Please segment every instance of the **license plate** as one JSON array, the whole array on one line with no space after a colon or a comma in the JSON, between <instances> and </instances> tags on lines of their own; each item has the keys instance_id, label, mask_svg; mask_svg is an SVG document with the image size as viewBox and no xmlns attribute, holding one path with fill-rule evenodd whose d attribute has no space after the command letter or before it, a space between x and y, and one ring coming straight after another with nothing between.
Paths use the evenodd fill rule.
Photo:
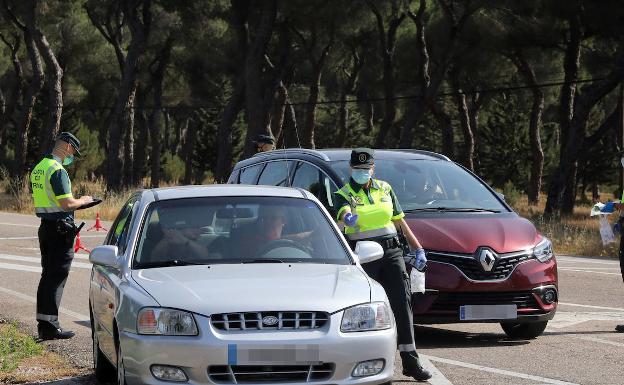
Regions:
<instances>
[{"instance_id":1,"label":"license plate","mask_svg":"<svg viewBox=\"0 0 624 385\"><path fill-rule=\"evenodd\" d=\"M517 319L517 305L513 304L509 305L468 305L460 306L460 320L492 320L513 319Z\"/></svg>"},{"instance_id":2,"label":"license plate","mask_svg":"<svg viewBox=\"0 0 624 385\"><path fill-rule=\"evenodd\" d=\"M319 345L252 345L230 344L228 347L228 361L229 365L264 365L287 364L312 364L320 362Z\"/></svg>"}]
</instances>

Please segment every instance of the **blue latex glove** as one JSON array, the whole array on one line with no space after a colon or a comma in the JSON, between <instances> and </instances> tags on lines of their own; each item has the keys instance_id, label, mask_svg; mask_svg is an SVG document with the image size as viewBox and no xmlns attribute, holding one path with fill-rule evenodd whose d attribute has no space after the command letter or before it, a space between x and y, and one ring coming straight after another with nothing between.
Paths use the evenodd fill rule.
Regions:
<instances>
[{"instance_id":1,"label":"blue latex glove","mask_svg":"<svg viewBox=\"0 0 624 385\"><path fill-rule=\"evenodd\" d=\"M615 234L620 233L621 229L621 227L619 221L615 223L613 227L613 230Z\"/></svg>"},{"instance_id":2,"label":"blue latex glove","mask_svg":"<svg viewBox=\"0 0 624 385\"><path fill-rule=\"evenodd\" d=\"M353 227L356 223L358 218L358 214L354 215L353 214L349 212L350 213L346 213L343 217L343 222L344 222L346 226Z\"/></svg>"},{"instance_id":3,"label":"blue latex glove","mask_svg":"<svg viewBox=\"0 0 624 385\"><path fill-rule=\"evenodd\" d=\"M408 262L412 267L421 272L425 272L427 265L427 259L423 248L421 248L412 251L407 255L409 258Z\"/></svg>"},{"instance_id":4,"label":"blue latex glove","mask_svg":"<svg viewBox=\"0 0 624 385\"><path fill-rule=\"evenodd\" d=\"M609 203L608 201L600 211L602 212L609 213L615 212L614 211L615 207L615 203L613 201L609 201Z\"/></svg>"}]
</instances>

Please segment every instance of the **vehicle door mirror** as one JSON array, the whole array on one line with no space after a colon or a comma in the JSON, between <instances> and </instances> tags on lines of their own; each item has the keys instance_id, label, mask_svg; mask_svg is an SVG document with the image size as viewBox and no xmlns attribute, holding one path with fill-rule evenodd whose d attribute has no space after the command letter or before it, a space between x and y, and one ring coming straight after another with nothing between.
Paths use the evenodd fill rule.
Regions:
<instances>
[{"instance_id":1,"label":"vehicle door mirror","mask_svg":"<svg viewBox=\"0 0 624 385\"><path fill-rule=\"evenodd\" d=\"M355 248L355 253L358 258L360 263L363 264L377 260L383 257L384 251L382 247L379 243L372 241L358 241Z\"/></svg>"},{"instance_id":2,"label":"vehicle door mirror","mask_svg":"<svg viewBox=\"0 0 624 385\"><path fill-rule=\"evenodd\" d=\"M505 201L505 195L499 192L496 192L496 193L501 200Z\"/></svg>"},{"instance_id":3,"label":"vehicle door mirror","mask_svg":"<svg viewBox=\"0 0 624 385\"><path fill-rule=\"evenodd\" d=\"M101 265L116 268L120 268L119 258L117 254L118 250L117 246L109 245L96 246L90 253L89 256L89 260L92 264L97 265Z\"/></svg>"}]
</instances>

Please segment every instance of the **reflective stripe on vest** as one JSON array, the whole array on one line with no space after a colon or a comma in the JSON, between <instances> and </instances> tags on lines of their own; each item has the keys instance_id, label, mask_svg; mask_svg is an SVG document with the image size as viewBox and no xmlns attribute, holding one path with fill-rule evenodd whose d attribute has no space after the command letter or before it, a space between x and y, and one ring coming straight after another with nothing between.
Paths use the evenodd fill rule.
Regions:
<instances>
[{"instance_id":1,"label":"reflective stripe on vest","mask_svg":"<svg viewBox=\"0 0 624 385\"><path fill-rule=\"evenodd\" d=\"M52 158L44 158L37 164L31 173L31 182L33 199L36 213L52 213L65 212L55 196L51 184L51 177L54 172L64 168L59 162Z\"/></svg>"},{"instance_id":2,"label":"reflective stripe on vest","mask_svg":"<svg viewBox=\"0 0 624 385\"><path fill-rule=\"evenodd\" d=\"M396 229L392 221L394 208L389 185L383 181L373 180L378 189L371 187L370 192L373 203L371 204L365 191L362 187L358 193L354 191L348 182L345 186L336 192L350 203L351 212L358 215L358 220L355 227L345 226L345 234L348 240L357 240L368 239L397 234Z\"/></svg>"}]
</instances>

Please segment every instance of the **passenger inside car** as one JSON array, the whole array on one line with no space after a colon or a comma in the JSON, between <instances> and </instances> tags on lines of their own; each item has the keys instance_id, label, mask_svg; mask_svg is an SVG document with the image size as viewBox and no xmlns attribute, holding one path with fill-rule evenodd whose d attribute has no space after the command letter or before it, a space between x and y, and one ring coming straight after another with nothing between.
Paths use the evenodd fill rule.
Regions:
<instances>
[{"instance_id":1,"label":"passenger inside car","mask_svg":"<svg viewBox=\"0 0 624 385\"><path fill-rule=\"evenodd\" d=\"M205 244L201 242L200 237L204 232L203 226L199 223L194 222L192 216L184 210L177 209L175 210L162 210L159 212L160 226L163 236L154 247L151 253L151 258L152 262L164 261L172 259L195 260L207 258L209 254L208 249Z\"/></svg>"}]
</instances>

